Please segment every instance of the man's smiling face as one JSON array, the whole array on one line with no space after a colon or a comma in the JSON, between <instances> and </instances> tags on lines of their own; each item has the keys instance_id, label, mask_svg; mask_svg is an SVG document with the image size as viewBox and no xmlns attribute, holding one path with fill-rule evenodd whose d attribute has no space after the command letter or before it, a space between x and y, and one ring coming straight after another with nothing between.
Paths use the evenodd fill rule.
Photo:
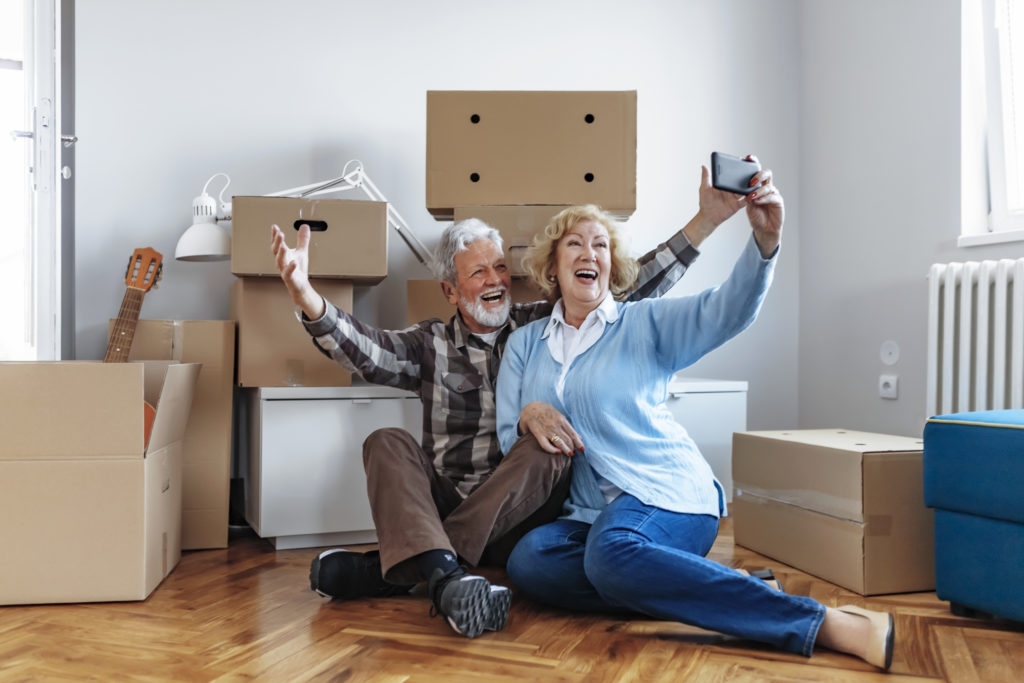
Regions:
<instances>
[{"instance_id":1,"label":"man's smiling face","mask_svg":"<svg viewBox=\"0 0 1024 683\"><path fill-rule=\"evenodd\" d=\"M456 254L454 260L458 280L455 286L442 281L442 288L447 300L458 308L467 326L472 332L485 334L496 330L507 322L510 305L511 274L505 263L504 253L491 239L479 238L470 243L467 249Z\"/></svg>"}]
</instances>

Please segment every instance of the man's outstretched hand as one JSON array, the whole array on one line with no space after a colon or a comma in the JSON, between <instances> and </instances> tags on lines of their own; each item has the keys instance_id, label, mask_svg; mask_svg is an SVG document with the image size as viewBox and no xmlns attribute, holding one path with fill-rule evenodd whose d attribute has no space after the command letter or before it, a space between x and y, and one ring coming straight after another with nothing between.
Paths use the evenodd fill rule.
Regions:
<instances>
[{"instance_id":1,"label":"man's outstretched hand","mask_svg":"<svg viewBox=\"0 0 1024 683\"><path fill-rule=\"evenodd\" d=\"M287 246L283 231L276 225L271 225L272 244L271 244L276 266L292 299L312 321L324 315L325 305L323 299L309 283L309 253L310 229L308 225L302 224L299 230L296 247L294 249Z\"/></svg>"}]
</instances>

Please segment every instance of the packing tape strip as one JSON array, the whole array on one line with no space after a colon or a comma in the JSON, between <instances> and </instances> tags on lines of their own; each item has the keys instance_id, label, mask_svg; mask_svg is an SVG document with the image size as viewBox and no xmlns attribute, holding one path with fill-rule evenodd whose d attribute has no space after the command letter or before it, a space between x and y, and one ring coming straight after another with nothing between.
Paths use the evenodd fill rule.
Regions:
<instances>
[{"instance_id":1,"label":"packing tape strip","mask_svg":"<svg viewBox=\"0 0 1024 683\"><path fill-rule=\"evenodd\" d=\"M734 491L777 503L790 505L843 520L859 523L863 523L862 502L858 499L849 498L810 489L795 489L765 488L734 479Z\"/></svg>"},{"instance_id":2,"label":"packing tape strip","mask_svg":"<svg viewBox=\"0 0 1024 683\"><path fill-rule=\"evenodd\" d=\"M171 360L181 361L184 344L184 325L182 320L174 320L172 326L172 343Z\"/></svg>"},{"instance_id":3,"label":"packing tape strip","mask_svg":"<svg viewBox=\"0 0 1024 683\"><path fill-rule=\"evenodd\" d=\"M865 535L873 537L883 537L892 535L894 520L893 515L869 515L865 525Z\"/></svg>"},{"instance_id":4,"label":"packing tape strip","mask_svg":"<svg viewBox=\"0 0 1024 683\"><path fill-rule=\"evenodd\" d=\"M305 374L305 361L298 359L285 359L285 377L284 384L287 386L304 386Z\"/></svg>"}]
</instances>

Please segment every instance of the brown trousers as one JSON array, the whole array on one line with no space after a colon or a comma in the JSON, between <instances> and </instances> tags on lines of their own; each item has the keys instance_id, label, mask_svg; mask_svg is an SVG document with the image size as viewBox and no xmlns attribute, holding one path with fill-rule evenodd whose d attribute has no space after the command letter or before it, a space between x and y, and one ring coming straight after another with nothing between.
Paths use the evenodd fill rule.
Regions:
<instances>
[{"instance_id":1,"label":"brown trousers","mask_svg":"<svg viewBox=\"0 0 1024 683\"><path fill-rule=\"evenodd\" d=\"M383 577L394 584L413 584L421 580L416 565L410 559L426 551L439 549L452 551L469 564L503 564L514 545L527 531L557 518L568 492L571 458L543 451L530 433L521 437L485 482L463 500L453 483L435 470L431 458L408 432L394 427L374 431L364 442L363 457L370 505L378 536Z\"/></svg>"}]
</instances>

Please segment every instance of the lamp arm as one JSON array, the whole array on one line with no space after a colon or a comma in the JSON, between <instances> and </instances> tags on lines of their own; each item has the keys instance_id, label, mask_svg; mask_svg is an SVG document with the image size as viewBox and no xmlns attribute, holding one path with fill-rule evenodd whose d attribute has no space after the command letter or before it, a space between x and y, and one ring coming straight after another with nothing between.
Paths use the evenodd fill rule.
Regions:
<instances>
[{"instance_id":1,"label":"lamp arm","mask_svg":"<svg viewBox=\"0 0 1024 683\"><path fill-rule=\"evenodd\" d=\"M354 188L358 186L357 181L359 170L329 180L271 193L265 196L276 197L308 197L328 193L345 191Z\"/></svg>"},{"instance_id":2,"label":"lamp arm","mask_svg":"<svg viewBox=\"0 0 1024 683\"><path fill-rule=\"evenodd\" d=\"M416 258L429 270L434 259L432 251L421 242L407 223L367 175L361 163L357 160L350 160L343 169L342 175L332 179L273 193L265 196L286 196L309 197L331 193L341 192L357 188L361 189L370 200L384 202L386 206L386 219L389 226L396 230ZM349 171L349 166L355 163L355 168Z\"/></svg>"},{"instance_id":3,"label":"lamp arm","mask_svg":"<svg viewBox=\"0 0 1024 683\"><path fill-rule=\"evenodd\" d=\"M399 234L412 252L423 265L430 269L434 260L434 254L418 238L403 218L360 167L360 187L371 200L385 202L388 222Z\"/></svg>"}]
</instances>

